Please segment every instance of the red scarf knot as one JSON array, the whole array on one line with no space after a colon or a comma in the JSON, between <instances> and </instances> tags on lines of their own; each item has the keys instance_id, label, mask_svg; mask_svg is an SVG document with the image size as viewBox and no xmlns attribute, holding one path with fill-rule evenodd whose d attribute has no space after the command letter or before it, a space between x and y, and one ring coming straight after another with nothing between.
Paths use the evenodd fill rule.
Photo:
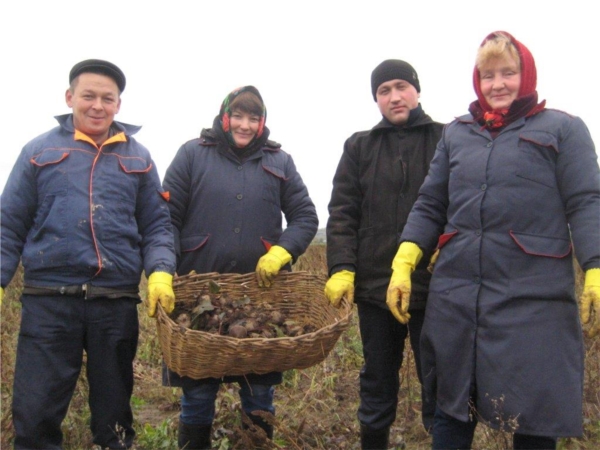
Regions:
<instances>
[{"instance_id":1,"label":"red scarf knot","mask_svg":"<svg viewBox=\"0 0 600 450\"><path fill-rule=\"evenodd\" d=\"M509 110L507 109L502 109L500 110L486 111L483 116L486 127L490 129L502 128L505 124L504 120Z\"/></svg>"}]
</instances>

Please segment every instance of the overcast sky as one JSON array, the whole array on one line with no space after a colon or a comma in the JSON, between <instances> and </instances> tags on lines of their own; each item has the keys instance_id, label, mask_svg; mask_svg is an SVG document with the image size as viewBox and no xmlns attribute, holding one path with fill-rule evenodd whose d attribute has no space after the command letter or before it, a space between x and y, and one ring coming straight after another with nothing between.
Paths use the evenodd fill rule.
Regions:
<instances>
[{"instance_id":1,"label":"overcast sky","mask_svg":"<svg viewBox=\"0 0 600 450\"><path fill-rule=\"evenodd\" d=\"M471 78L476 50L487 33L505 29L530 48L538 68L538 95L548 106L582 117L599 147L600 139L599 115L591 110L600 103L597 54L600 41L597 16L590 1L505 0L496 2L464 0L316 1L206 1L176 0L26 1L3 1L0 7L0 40L3 46L0 79L3 92L0 113L3 135L0 156L0 190L4 185L21 147L34 137L57 125L52 116L70 112L63 99L72 65L90 57L110 60L122 68L128 80L117 120L144 126L135 137L151 151L161 178L181 144L198 136L202 128L210 127L224 96L237 86L252 84L258 88L266 104L271 137L292 155L316 205L321 227L325 227L331 183L346 138L356 131L372 128L381 118L370 89L370 72L382 59L401 58L415 66L421 81L421 105L434 119L445 123L464 113L475 98Z\"/></svg>"}]
</instances>

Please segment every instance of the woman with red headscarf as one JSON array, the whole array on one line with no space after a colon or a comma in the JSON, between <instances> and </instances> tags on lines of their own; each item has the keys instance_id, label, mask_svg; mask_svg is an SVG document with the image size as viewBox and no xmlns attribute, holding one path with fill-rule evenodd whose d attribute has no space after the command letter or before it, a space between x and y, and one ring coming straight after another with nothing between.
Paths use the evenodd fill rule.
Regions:
<instances>
[{"instance_id":1,"label":"woman with red headscarf","mask_svg":"<svg viewBox=\"0 0 600 450\"><path fill-rule=\"evenodd\" d=\"M473 83L478 98L470 106L469 113L446 126L426 178L401 237L402 242L393 263L393 270L386 301L398 321L409 320L410 275L424 251L440 250L433 272L421 342L422 368L426 393L437 401L433 432L433 449L470 449L476 424L481 421L490 426L512 432L515 449L554 449L557 437L582 435L583 350L582 323L589 323L590 336L600 332L600 172L595 147L583 120L560 111L547 109L536 93L536 67L529 49L505 31L488 34L478 51ZM580 321L574 285L573 251L586 276L581 302Z\"/></svg>"}]
</instances>

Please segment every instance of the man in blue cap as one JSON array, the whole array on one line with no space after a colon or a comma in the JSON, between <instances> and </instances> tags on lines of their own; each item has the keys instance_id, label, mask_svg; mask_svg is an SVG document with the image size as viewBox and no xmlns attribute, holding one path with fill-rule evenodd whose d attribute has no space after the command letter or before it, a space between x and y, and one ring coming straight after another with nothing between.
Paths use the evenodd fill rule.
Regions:
<instances>
[{"instance_id":1,"label":"man in blue cap","mask_svg":"<svg viewBox=\"0 0 600 450\"><path fill-rule=\"evenodd\" d=\"M111 62L93 59L79 62L71 70L65 98L73 113L55 117L60 125L26 144L13 168L1 197L1 276L0 301L20 262L24 269L21 323L16 360L13 395L13 421L15 429L14 449L60 449L62 442L61 424L66 414L80 371L85 351L93 442L103 448L129 448L135 435L130 400L133 388L133 363L138 341L138 287L143 270L148 276L148 295L149 315L154 316L158 301L169 313L175 305L171 279L175 269L175 256L167 202L168 194L163 191L156 167L148 150L131 136L141 128L113 121L119 111L126 80L122 71Z\"/></svg>"}]
</instances>

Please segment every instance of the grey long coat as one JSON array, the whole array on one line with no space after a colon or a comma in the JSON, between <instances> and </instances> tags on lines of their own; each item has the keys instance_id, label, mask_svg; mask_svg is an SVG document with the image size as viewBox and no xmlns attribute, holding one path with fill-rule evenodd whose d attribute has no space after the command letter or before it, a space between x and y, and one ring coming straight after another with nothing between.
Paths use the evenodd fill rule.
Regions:
<instances>
[{"instance_id":1,"label":"grey long coat","mask_svg":"<svg viewBox=\"0 0 600 450\"><path fill-rule=\"evenodd\" d=\"M448 414L462 421L468 420L470 395L474 397L479 418L500 425L494 417L516 418L519 433L553 436L576 436L582 434L583 343L574 285L572 249L584 270L600 267L600 174L594 145L585 124L578 118L553 110L545 110L527 119L520 119L506 127L495 139L469 116L461 117L448 125L438 146L427 177L401 237L429 250L435 247L439 237L443 246L433 274L421 342L423 371L428 395L436 395L439 407Z\"/></svg>"}]
</instances>

